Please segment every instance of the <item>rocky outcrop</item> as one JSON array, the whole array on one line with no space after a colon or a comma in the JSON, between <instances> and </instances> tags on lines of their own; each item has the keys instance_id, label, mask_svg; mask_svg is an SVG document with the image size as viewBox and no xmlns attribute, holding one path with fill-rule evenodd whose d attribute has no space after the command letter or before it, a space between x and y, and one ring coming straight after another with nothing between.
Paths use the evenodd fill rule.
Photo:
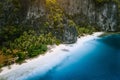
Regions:
<instances>
[{"instance_id":1,"label":"rocky outcrop","mask_svg":"<svg viewBox=\"0 0 120 80\"><path fill-rule=\"evenodd\" d=\"M76 28L71 26L72 27L68 26L70 27L66 26L64 29L63 40L63 42L68 44L71 43L75 43L77 40L77 33Z\"/></svg>"},{"instance_id":2,"label":"rocky outcrop","mask_svg":"<svg viewBox=\"0 0 120 80\"><path fill-rule=\"evenodd\" d=\"M77 40L77 35L78 37L77 31L74 25L70 25L70 20L66 20L66 24L65 22L64 26L63 30L64 28L63 33L63 39L62 39L64 43L75 43Z\"/></svg>"}]
</instances>

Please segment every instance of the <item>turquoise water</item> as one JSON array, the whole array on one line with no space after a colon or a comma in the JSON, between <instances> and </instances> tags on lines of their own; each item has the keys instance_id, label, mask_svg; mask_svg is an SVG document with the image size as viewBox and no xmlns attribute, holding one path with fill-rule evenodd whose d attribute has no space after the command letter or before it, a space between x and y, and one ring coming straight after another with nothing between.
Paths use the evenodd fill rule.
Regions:
<instances>
[{"instance_id":1,"label":"turquoise water","mask_svg":"<svg viewBox=\"0 0 120 80\"><path fill-rule=\"evenodd\" d=\"M120 35L110 35L112 36L108 36L101 38L97 38L99 39L89 41L87 42L77 50L70 56L65 59L65 61L64 61L55 67L54 67L46 73L47 74L41 75L37 74L26 79L27 80L120 80Z\"/></svg>"}]
</instances>

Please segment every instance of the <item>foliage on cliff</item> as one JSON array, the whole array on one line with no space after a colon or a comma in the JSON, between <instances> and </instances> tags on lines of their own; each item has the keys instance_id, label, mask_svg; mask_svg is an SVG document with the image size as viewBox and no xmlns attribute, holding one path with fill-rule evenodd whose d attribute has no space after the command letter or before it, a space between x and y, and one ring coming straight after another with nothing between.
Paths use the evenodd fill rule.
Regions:
<instances>
[{"instance_id":1,"label":"foliage on cliff","mask_svg":"<svg viewBox=\"0 0 120 80\"><path fill-rule=\"evenodd\" d=\"M57 35L61 36L63 36L61 34L59 35L58 32L60 33L63 33L63 29L64 31L63 26L63 21L64 15L63 10L61 10L57 2L55 1L57 0L46 0L46 8L47 12L45 26L46 27L50 29L51 32L52 30L52 33Z\"/></svg>"},{"instance_id":2,"label":"foliage on cliff","mask_svg":"<svg viewBox=\"0 0 120 80\"><path fill-rule=\"evenodd\" d=\"M108 2L114 2L119 3L120 1L118 0L93 0L97 3L101 3Z\"/></svg>"},{"instance_id":3,"label":"foliage on cliff","mask_svg":"<svg viewBox=\"0 0 120 80\"><path fill-rule=\"evenodd\" d=\"M39 25L40 27L41 32L38 35L36 28L35 30L35 26L31 26L24 23L24 19L23 16L25 16L24 13L22 14L23 9L20 0L10 0L8 1L6 0L6 2L4 1L0 1L0 22L1 20L0 29L0 66L3 66L12 64L12 63L21 61L27 58L30 58L36 56L40 54L43 54L47 49L47 45L60 44L60 40L57 39L49 30L49 29L52 25L52 29L57 29L55 25L56 22L59 22L61 15L62 15L57 8L53 8L52 6L48 6L53 4L49 1L50 2L49 5L47 5L50 11L50 12L47 17L45 17L48 21L41 23L45 25ZM54 19L54 22L51 22L52 20L50 19ZM54 10L56 10L51 12L52 8ZM47 32L46 34L45 32L45 28ZM54 14L54 15L51 14L55 13ZM4 22L6 23L1 23ZM51 24L53 23L53 25Z\"/></svg>"},{"instance_id":4,"label":"foliage on cliff","mask_svg":"<svg viewBox=\"0 0 120 80\"><path fill-rule=\"evenodd\" d=\"M102 3L112 1L110 0L93 0L97 3Z\"/></svg>"},{"instance_id":5,"label":"foliage on cliff","mask_svg":"<svg viewBox=\"0 0 120 80\"><path fill-rule=\"evenodd\" d=\"M12 64L12 63L21 61L27 58L33 57L44 53L47 49L47 45L58 44L60 44L61 43L65 32L71 35L72 34L68 31L74 28L80 36L86 34L91 34L91 33L96 30L90 26L85 25L81 26L77 24L76 23L72 18L69 18L72 16L68 16L60 7L56 1L57 0L46 0L46 15L43 16L36 19L31 19L27 21L26 19L27 11L31 8L27 8L27 3L26 5L22 2L28 1L28 4L29 2L31 6L33 4L35 0L1 0L0 3L0 66L3 66ZM99 3L101 3L105 1L105 0L95 0ZM41 23L37 26L35 25L39 23ZM83 24L88 24L86 23L85 23ZM110 1L108 0L107 0L106 1ZM119 0L115 0L117 1ZM29 22L30 21L32 22Z\"/></svg>"}]
</instances>

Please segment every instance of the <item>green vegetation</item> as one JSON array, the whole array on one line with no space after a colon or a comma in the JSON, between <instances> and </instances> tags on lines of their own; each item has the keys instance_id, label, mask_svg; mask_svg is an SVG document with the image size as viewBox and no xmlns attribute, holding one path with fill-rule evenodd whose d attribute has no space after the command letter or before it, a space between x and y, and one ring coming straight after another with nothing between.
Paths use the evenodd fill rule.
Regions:
<instances>
[{"instance_id":1,"label":"green vegetation","mask_svg":"<svg viewBox=\"0 0 120 80\"><path fill-rule=\"evenodd\" d=\"M25 32L18 38L14 39L14 41L9 41L5 44L7 44L7 46L2 46L0 54L0 62L1 66L3 66L11 64L14 62L20 62L27 58L31 58L36 56L40 54L42 54L47 51L47 45L50 44L50 45L55 44L60 44L60 41L50 33L46 34L42 34L38 35L34 32L36 31L31 31L31 30L27 32Z\"/></svg>"},{"instance_id":2,"label":"green vegetation","mask_svg":"<svg viewBox=\"0 0 120 80\"><path fill-rule=\"evenodd\" d=\"M118 3L120 2L119 0L93 0L97 3L111 2L112 1Z\"/></svg>"},{"instance_id":3,"label":"green vegetation","mask_svg":"<svg viewBox=\"0 0 120 80\"><path fill-rule=\"evenodd\" d=\"M102 3L109 2L113 2L117 3L120 8L120 0L94 0L95 2L99 4Z\"/></svg>"},{"instance_id":4,"label":"green vegetation","mask_svg":"<svg viewBox=\"0 0 120 80\"><path fill-rule=\"evenodd\" d=\"M91 34L96 31L98 31L92 26L86 26L82 27L76 24L73 20L69 20L69 26L75 26L76 29L78 33L78 36L82 36L86 34Z\"/></svg>"},{"instance_id":5,"label":"green vegetation","mask_svg":"<svg viewBox=\"0 0 120 80\"><path fill-rule=\"evenodd\" d=\"M42 54L47 51L47 45L51 45L56 44L58 45L62 42L56 38L54 34L53 36L53 32L56 32L60 30L62 28L57 26L59 25L57 24L61 23L62 19L62 12L56 4L56 3L50 0L47 1L47 6L46 6L48 10L49 11L48 16L44 17L49 21L43 22L41 23L44 25L40 25L40 27L41 28L36 31L34 27L28 25L20 24L21 14L20 15L21 9L21 5L20 0L9 0L8 3L10 5L12 5L9 10L9 6L6 10L7 11L11 10L11 14L3 12L5 11L5 9L3 7L5 2L0 2L0 17L1 17L6 20L7 23L3 25L0 29L0 67L4 66L9 65L16 62L21 62L26 59L34 57L40 54ZM18 23L17 24L14 22L18 21ZM41 33L36 33L39 32L38 30L40 30L40 32Z\"/></svg>"},{"instance_id":6,"label":"green vegetation","mask_svg":"<svg viewBox=\"0 0 120 80\"><path fill-rule=\"evenodd\" d=\"M112 1L110 0L93 0L98 3L102 3Z\"/></svg>"},{"instance_id":7,"label":"green vegetation","mask_svg":"<svg viewBox=\"0 0 120 80\"><path fill-rule=\"evenodd\" d=\"M37 22L41 22L42 23L38 26L37 27L32 24L32 27L31 25L27 25L22 22L22 18L25 16L22 14L21 13L23 12L20 0L8 0L8 4L12 6L5 9L3 8L4 4L1 4L5 1L1 2L0 3L0 21L4 21L7 23L3 23L3 26L0 26L0 68L7 65L10 65L16 62L21 62L25 60L25 59L32 58L40 54L42 54L46 52L47 50L47 45L51 45L55 44L60 45L58 44L62 43L62 38L64 31L64 25L67 24L67 27L72 27L76 28L77 31L79 36L86 34L92 34L95 30L94 28L86 26L82 26L82 27L76 24L73 20L68 17L58 5L56 2L56 0L46 0L46 4L47 14L44 18L39 18ZM11 12L8 11L10 10ZM33 1L35 0L31 0Z\"/></svg>"},{"instance_id":8,"label":"green vegetation","mask_svg":"<svg viewBox=\"0 0 120 80\"><path fill-rule=\"evenodd\" d=\"M85 34L91 34L96 31L95 28L90 27L86 28L84 27L79 27L78 26L77 31L80 36L83 36Z\"/></svg>"}]
</instances>

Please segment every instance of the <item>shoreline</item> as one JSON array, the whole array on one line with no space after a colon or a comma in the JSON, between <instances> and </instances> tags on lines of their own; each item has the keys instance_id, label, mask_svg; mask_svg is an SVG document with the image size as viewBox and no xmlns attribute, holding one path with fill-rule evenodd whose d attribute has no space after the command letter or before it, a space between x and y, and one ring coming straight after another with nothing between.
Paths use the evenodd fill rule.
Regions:
<instances>
[{"instance_id":1,"label":"shoreline","mask_svg":"<svg viewBox=\"0 0 120 80\"><path fill-rule=\"evenodd\" d=\"M112 35L117 35L118 34L119 36L120 32L104 32L103 34L98 37L102 37Z\"/></svg>"},{"instance_id":2,"label":"shoreline","mask_svg":"<svg viewBox=\"0 0 120 80\"><path fill-rule=\"evenodd\" d=\"M39 56L32 59L25 60L25 63L20 64L22 65L16 64L14 64L10 66L11 68L12 69L8 69L8 67L4 67L2 68L2 72L0 72L0 80L2 79L13 80L17 79L18 80L22 80L27 78L27 76L34 75L38 73L41 75L43 75L48 71L54 67L58 65L63 61L69 56L76 50L80 47L78 46L82 46L84 42L88 42L87 41L95 39L102 34L104 33L102 32L95 32L94 34L90 35L83 36L79 38L78 39L76 43L72 44L61 44L58 46L55 45L43 55L39 55ZM49 47L51 47L50 45Z\"/></svg>"}]
</instances>

